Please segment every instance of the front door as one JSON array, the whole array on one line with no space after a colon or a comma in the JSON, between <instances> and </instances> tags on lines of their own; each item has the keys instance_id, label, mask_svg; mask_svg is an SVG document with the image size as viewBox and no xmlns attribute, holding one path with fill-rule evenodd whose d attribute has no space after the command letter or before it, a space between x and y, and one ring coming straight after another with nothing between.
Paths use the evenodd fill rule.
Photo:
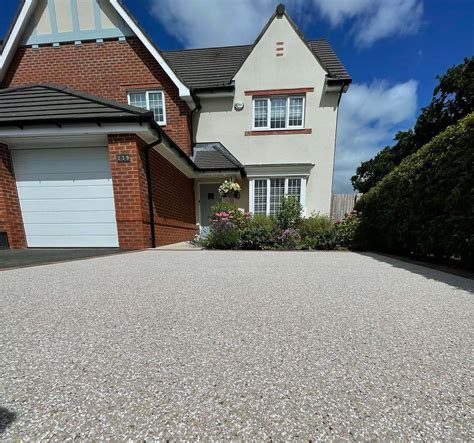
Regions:
<instances>
[{"instance_id":1,"label":"front door","mask_svg":"<svg viewBox=\"0 0 474 443\"><path fill-rule=\"evenodd\" d=\"M206 227L210 226L210 219L212 215L211 207L220 202L219 188L219 184L200 184L200 206L201 222L201 226Z\"/></svg>"}]
</instances>

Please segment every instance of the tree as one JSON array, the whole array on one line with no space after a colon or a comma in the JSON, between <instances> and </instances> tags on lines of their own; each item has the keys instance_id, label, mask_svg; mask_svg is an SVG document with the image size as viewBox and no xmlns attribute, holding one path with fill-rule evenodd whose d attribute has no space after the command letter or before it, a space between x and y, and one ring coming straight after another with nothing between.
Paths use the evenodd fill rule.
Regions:
<instances>
[{"instance_id":1,"label":"tree","mask_svg":"<svg viewBox=\"0 0 474 443\"><path fill-rule=\"evenodd\" d=\"M444 75L437 76L438 84L434 90L432 99L429 105L422 109L413 129L398 132L394 139L396 143L392 146L386 146L372 159L361 163L351 181L354 189L360 192L365 193L397 166L401 163L403 159L415 152L434 137L465 116L474 111L474 57L464 59L463 63L448 69Z\"/></svg>"}]
</instances>

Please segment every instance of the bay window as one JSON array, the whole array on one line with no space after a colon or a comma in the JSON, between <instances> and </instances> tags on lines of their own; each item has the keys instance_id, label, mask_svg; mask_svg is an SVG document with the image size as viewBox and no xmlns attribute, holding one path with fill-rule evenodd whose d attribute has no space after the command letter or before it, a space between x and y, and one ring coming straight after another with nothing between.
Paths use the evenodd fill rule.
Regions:
<instances>
[{"instance_id":1,"label":"bay window","mask_svg":"<svg viewBox=\"0 0 474 443\"><path fill-rule=\"evenodd\" d=\"M304 207L305 202L306 180L303 178L291 178L280 177L276 178L262 178L251 180L249 188L250 192L249 198L250 204L250 210L253 214L270 215L276 215L280 209L282 198L291 196L297 198Z\"/></svg>"},{"instance_id":2,"label":"bay window","mask_svg":"<svg viewBox=\"0 0 474 443\"><path fill-rule=\"evenodd\" d=\"M253 125L253 129L276 129L300 129L304 127L304 110L305 100L304 96L292 96L280 97L268 97L270 98L260 97L254 98L253 103L254 118Z\"/></svg>"},{"instance_id":3,"label":"bay window","mask_svg":"<svg viewBox=\"0 0 474 443\"><path fill-rule=\"evenodd\" d=\"M163 91L139 91L135 92L130 92L128 95L128 101L130 105L149 110L153 111L156 122L162 125L166 125L165 101Z\"/></svg>"}]
</instances>

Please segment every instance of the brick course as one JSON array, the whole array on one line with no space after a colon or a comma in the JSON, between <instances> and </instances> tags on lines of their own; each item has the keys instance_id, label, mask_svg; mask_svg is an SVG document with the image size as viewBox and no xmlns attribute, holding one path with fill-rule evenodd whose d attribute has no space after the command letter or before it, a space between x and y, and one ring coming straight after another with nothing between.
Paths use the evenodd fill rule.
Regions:
<instances>
[{"instance_id":1,"label":"brick course","mask_svg":"<svg viewBox=\"0 0 474 443\"><path fill-rule=\"evenodd\" d=\"M134 134L109 135L109 156L111 167L120 247L124 249L143 249L151 246L151 241L147 182L146 171L146 144ZM193 180L186 177L170 163L155 151L150 150L150 170L152 182L152 187L156 245L159 246L192 239L196 231ZM117 153L130 154L131 158L130 163L117 163L116 158Z\"/></svg>"},{"instance_id":2,"label":"brick course","mask_svg":"<svg viewBox=\"0 0 474 443\"><path fill-rule=\"evenodd\" d=\"M22 47L17 50L5 77L2 87L11 87L42 82L60 84L77 90L120 102L127 103L127 91L139 89L163 89L165 97L166 117L167 125L162 127L166 132L186 153L190 154L189 109L186 103L180 99L178 89L142 43L137 38L133 37L122 43L115 40L106 41L100 45L95 42L84 42L78 47L73 44L63 44L58 48L54 48L50 45L34 49L30 47Z\"/></svg>"},{"instance_id":3,"label":"brick course","mask_svg":"<svg viewBox=\"0 0 474 443\"><path fill-rule=\"evenodd\" d=\"M14 249L19 248L25 248L27 244L23 226L23 222L21 212L14 174L10 152L6 145L0 143L0 232L6 232L7 234L10 247Z\"/></svg>"}]
</instances>

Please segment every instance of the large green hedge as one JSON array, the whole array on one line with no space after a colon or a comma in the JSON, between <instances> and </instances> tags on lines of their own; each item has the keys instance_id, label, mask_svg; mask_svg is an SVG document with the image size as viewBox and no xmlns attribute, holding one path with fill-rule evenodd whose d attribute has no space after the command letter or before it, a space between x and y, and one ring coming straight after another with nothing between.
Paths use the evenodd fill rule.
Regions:
<instances>
[{"instance_id":1,"label":"large green hedge","mask_svg":"<svg viewBox=\"0 0 474 443\"><path fill-rule=\"evenodd\" d=\"M427 257L432 256L440 258L457 258L470 265L474 264L474 112L447 129L406 159L359 200L356 209L362 214L359 234L361 245L383 251Z\"/></svg>"}]
</instances>

